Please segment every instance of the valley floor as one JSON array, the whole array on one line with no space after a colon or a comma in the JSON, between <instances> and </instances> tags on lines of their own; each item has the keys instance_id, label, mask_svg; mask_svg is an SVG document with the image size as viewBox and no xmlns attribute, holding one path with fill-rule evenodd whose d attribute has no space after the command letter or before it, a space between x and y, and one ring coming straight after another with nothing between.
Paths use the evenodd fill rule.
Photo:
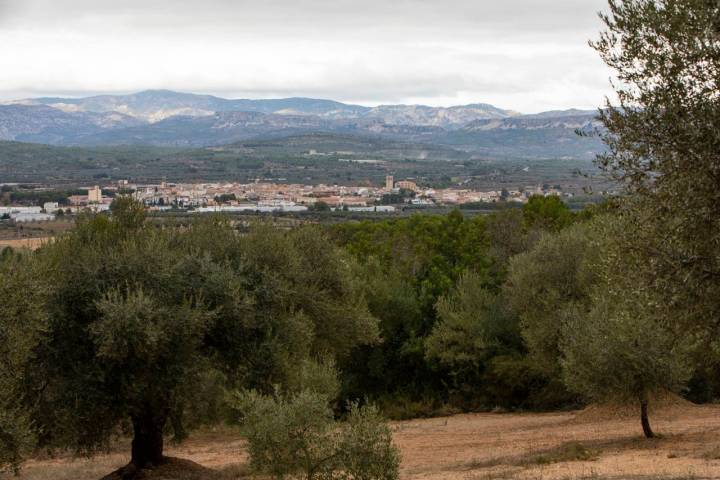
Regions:
<instances>
[{"instance_id":1,"label":"valley floor","mask_svg":"<svg viewBox=\"0 0 720 480\"><path fill-rule=\"evenodd\" d=\"M629 412L595 407L584 411L540 414L470 414L393 423L395 440L402 453L401 479L406 480L477 480L522 479L535 480L624 479L720 479L720 406L696 406L679 402L654 413L653 426L660 438L649 440L642 438L639 420ZM189 459L218 472L212 476L223 480L243 478L247 475L246 456L243 443L231 430L222 430L199 432L181 446L170 446L168 455ZM97 480L127 462L125 454L115 453L88 460L64 458L36 459L27 463L20 478L30 480ZM205 480L205 476L160 476L151 478Z\"/></svg>"}]
</instances>

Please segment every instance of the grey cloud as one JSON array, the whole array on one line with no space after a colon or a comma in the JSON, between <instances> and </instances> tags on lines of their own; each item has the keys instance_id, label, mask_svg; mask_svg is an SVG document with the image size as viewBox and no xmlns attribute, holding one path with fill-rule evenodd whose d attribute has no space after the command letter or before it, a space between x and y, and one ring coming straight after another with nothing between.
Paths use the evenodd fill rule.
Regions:
<instances>
[{"instance_id":1,"label":"grey cloud","mask_svg":"<svg viewBox=\"0 0 720 480\"><path fill-rule=\"evenodd\" d=\"M596 22L593 12L605 6L606 0L394 0L275 0L268 2L253 0L188 0L181 2L170 0L156 0L152 2L137 0L102 2L87 0L0 0L0 1L18 7L18 11L28 13L35 18L56 19L63 22L82 17L129 16L139 23L164 21L172 25L192 26L200 21L213 21L216 27L234 27L239 31L269 27L273 30L280 30L289 26L301 26L309 31L353 27L373 27L392 26L402 30L406 28L445 29L452 27L463 27L481 32L488 28L494 31L505 31L509 34L521 34L525 31L544 32L573 31L582 30Z\"/></svg>"},{"instance_id":2,"label":"grey cloud","mask_svg":"<svg viewBox=\"0 0 720 480\"><path fill-rule=\"evenodd\" d=\"M87 0L0 0L0 5L13 6L6 20L18 27L48 26L103 30L107 28L152 34L160 32L223 36L241 39L294 37L315 38L396 39L400 38L463 39L486 39L502 41L514 41L547 38L585 37L599 27L595 12L605 7L606 0L363 0L276 0L259 2L255 0L155 0L151 2L138 0L103 2Z\"/></svg>"},{"instance_id":3,"label":"grey cloud","mask_svg":"<svg viewBox=\"0 0 720 480\"><path fill-rule=\"evenodd\" d=\"M604 8L607 0L186 0L118 0L110 2L94 0L0 0L0 40L20 54L0 62L5 98L15 92L61 93L103 90L123 92L147 88L170 88L231 96L270 96L305 95L385 104L414 98L423 101L519 101L501 106L521 110L537 107L533 97L544 99L556 94L555 107L592 106L573 103L589 98L603 99L608 75L586 43L601 28L595 12ZM571 83L580 93L557 94L557 86ZM254 49L262 49L262 55L252 55Z\"/></svg>"},{"instance_id":4,"label":"grey cloud","mask_svg":"<svg viewBox=\"0 0 720 480\"><path fill-rule=\"evenodd\" d=\"M11 6L12 8L11 0L0 0L0 26L7 22L11 17Z\"/></svg>"}]
</instances>

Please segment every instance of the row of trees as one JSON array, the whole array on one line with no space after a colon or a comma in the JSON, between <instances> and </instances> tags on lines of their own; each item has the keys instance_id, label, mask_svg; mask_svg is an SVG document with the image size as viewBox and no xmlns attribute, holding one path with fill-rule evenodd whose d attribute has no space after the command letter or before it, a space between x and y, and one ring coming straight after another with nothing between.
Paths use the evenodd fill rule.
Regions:
<instances>
[{"instance_id":1,"label":"row of trees","mask_svg":"<svg viewBox=\"0 0 720 480\"><path fill-rule=\"evenodd\" d=\"M418 216L396 223L346 225L332 229L330 238L315 226L284 231L260 224L241 236L223 219L200 221L179 229L146 222L142 206L125 197L115 200L111 216L81 217L75 230L32 254L4 254L0 265L1 319L0 426L3 462L15 465L35 447L72 449L85 455L103 451L115 435L128 434L132 437L130 470L162 462L165 436L183 439L191 428L210 423L244 418L247 435L261 451L287 453L257 467L268 470L297 469L282 458L297 457L302 445L287 449L293 431L316 432L310 439L322 462L314 463L309 476L347 473L358 457L372 453L387 466L398 463L387 430L372 407L353 404L358 399L380 400L388 407L408 399L428 397L463 407L486 405L525 406L534 390L543 390L548 378L531 368L517 315L508 309L502 293L513 254L543 240L542 233L560 231L578 219L558 199L536 197L523 211L509 210L491 217L466 219L456 211L446 217ZM302 366L319 362L337 362L341 373L338 387L326 387L337 381L311 374L310 387ZM309 404L320 414L310 431L297 425L308 420ZM347 410L350 424L336 424L333 412ZM351 435L356 431L375 432L364 444ZM235 402L227 403L227 392L238 392ZM346 249L334 246L332 240L346 244Z\"/></svg>"},{"instance_id":2,"label":"row of trees","mask_svg":"<svg viewBox=\"0 0 720 480\"><path fill-rule=\"evenodd\" d=\"M241 237L223 219L200 222L184 229L159 228L146 222L141 206L123 198L115 202L112 216L81 219L76 230L32 255L5 255L1 269L3 335L2 422L4 462L15 464L34 447L71 448L88 455L104 449L116 434L132 435L131 470L162 462L165 435L182 439L193 426L230 420L235 409L243 419L260 469L290 473L304 465L308 477L346 472L358 457L348 454L352 431L335 423L333 411L349 402L349 425L377 432L371 444L356 444L356 452L372 453L388 466L398 463L388 434L374 409L351 404L357 397L378 400L391 413L414 416L428 411L400 409L403 403L444 403L460 408L551 407L589 399L632 398L641 402L645 432L651 436L646 404L654 392L681 388L693 372L688 360L698 344L678 341L661 322L644 310L651 298L637 299L637 273L617 270L619 232L623 229L616 209L596 209L573 215L557 198L534 197L522 211L508 210L487 217L417 216L401 221L335 226L330 233L360 260L333 245L316 227L283 232L260 224ZM339 362L340 381L303 373L319 361ZM286 461L305 449L293 431L312 433L314 457L293 465ZM226 392L240 391L228 405Z\"/></svg>"},{"instance_id":3,"label":"row of trees","mask_svg":"<svg viewBox=\"0 0 720 480\"><path fill-rule=\"evenodd\" d=\"M702 344L697 336L677 336L661 318L662 305L650 289L638 289L643 273L627 262L622 233L629 228L619 208L599 208L573 215L557 198L534 197L523 210L505 210L488 217L418 216L399 221L334 226L328 239L317 227L283 231L259 224L241 237L222 219L199 222L184 228L160 228L146 222L141 206L122 198L113 203L113 215L82 219L75 230L34 254L2 255L0 282L2 327L0 417L2 462L15 465L36 446L73 449L87 455L105 449L116 434L132 435L131 470L162 462L165 435L183 439L194 426L235 419L240 412L258 470L288 474L302 469L310 479L382 464L385 472L397 472L397 458L388 431L375 409L351 403L354 399L369 398L400 415L421 415L425 410L399 411L403 403L444 403L461 408L550 407L591 399L632 398L640 402L645 433L651 435L646 406L653 393L682 388L695 370L691 360ZM335 416L349 400L349 423L336 423ZM334 374L327 362L338 364L341 376ZM304 451L316 452L310 457L297 456ZM369 439L361 443L357 431Z\"/></svg>"},{"instance_id":4,"label":"row of trees","mask_svg":"<svg viewBox=\"0 0 720 480\"><path fill-rule=\"evenodd\" d=\"M445 217L414 217L400 220L332 226L334 238L358 258L370 312L379 319L382 342L355 347L343 368L345 396L372 395L398 417L433 413L440 404L464 409L515 408L551 408L595 401L632 401L638 404L644 434L654 436L647 417L650 398L681 390L699 400L708 400L717 394L715 360L697 332L680 331L667 317L667 307L660 292L646 283L643 259L627 248L637 228L622 199L574 215L556 198L533 197L523 210L507 210L485 217L463 218L457 211Z\"/></svg>"},{"instance_id":5,"label":"row of trees","mask_svg":"<svg viewBox=\"0 0 720 480\"><path fill-rule=\"evenodd\" d=\"M345 393L351 398L359 394L372 395L398 417L430 413L443 403L462 408L550 408L573 402L575 398L535 359L528 356L528 339L522 337L521 318L523 311L534 312L539 308L550 321L554 320L553 290L576 284L577 277L572 271L578 259L562 245L552 246L555 236L576 223L584 223L597 214L598 207L574 215L557 197L533 197L522 210L507 209L488 216L464 217L457 210L446 216L417 216L393 221L349 223L332 226L330 235L359 260L365 293L371 313L379 319L382 343L357 347L345 365L341 365L345 378ZM514 289L507 281L512 262L523 253L529 254L524 273L518 265ZM545 260L546 248L555 249L555 258Z\"/></svg>"}]
</instances>

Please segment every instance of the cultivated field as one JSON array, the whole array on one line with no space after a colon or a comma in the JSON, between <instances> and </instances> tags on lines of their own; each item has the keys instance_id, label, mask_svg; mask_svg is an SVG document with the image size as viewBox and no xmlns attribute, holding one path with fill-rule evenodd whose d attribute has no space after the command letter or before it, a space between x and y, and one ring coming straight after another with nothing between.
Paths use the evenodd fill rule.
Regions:
<instances>
[{"instance_id":1,"label":"cultivated field","mask_svg":"<svg viewBox=\"0 0 720 480\"><path fill-rule=\"evenodd\" d=\"M393 423L396 442L402 453L402 479L485 480L510 479L545 480L598 479L720 479L720 406L694 406L678 400L670 402L654 413L653 425L660 438L651 440L642 439L639 421L627 411L595 407L584 411L541 414L473 414ZM243 443L230 429L197 433L188 441L167 451L170 455L188 459L215 470L148 477L167 479L235 479L247 476L246 456ZM31 480L97 480L128 461L123 449L122 453L115 453L89 460L73 460L69 458L37 459L27 464L20 478Z\"/></svg>"}]
</instances>

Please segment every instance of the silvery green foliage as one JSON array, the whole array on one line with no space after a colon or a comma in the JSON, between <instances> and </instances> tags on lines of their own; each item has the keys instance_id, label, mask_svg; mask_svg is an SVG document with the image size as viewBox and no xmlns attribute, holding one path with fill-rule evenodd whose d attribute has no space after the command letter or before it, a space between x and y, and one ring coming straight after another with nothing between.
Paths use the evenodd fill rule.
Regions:
<instances>
[{"instance_id":1,"label":"silvery green foliage","mask_svg":"<svg viewBox=\"0 0 720 480\"><path fill-rule=\"evenodd\" d=\"M520 318L522 334L534 365L545 374L552 377L557 376L560 369L558 361L560 356L559 347L560 332L567 310L588 303L591 290L596 281L594 272L589 266L595 253L590 244L592 233L588 224L576 224L557 233L545 233L531 250L511 258L508 277L504 290L510 305Z\"/></svg>"},{"instance_id":2,"label":"silvery green foliage","mask_svg":"<svg viewBox=\"0 0 720 480\"><path fill-rule=\"evenodd\" d=\"M663 306L659 311L662 319L678 333L701 332L709 339L716 338L720 327L720 169L720 8L718 0L611 0L609 12L602 17L607 28L592 45L617 76L615 85L616 97L600 114L606 129L603 138L609 148L608 154L599 158L599 164L623 184L629 196L624 203L625 229L617 232L624 249L623 263L639 273L637 287L653 289ZM705 359L712 350L708 347L703 349Z\"/></svg>"},{"instance_id":3,"label":"silvery green foliage","mask_svg":"<svg viewBox=\"0 0 720 480\"><path fill-rule=\"evenodd\" d=\"M690 353L697 348L700 337L690 332L677 336L664 319L664 301L655 290L643 284L639 270L633 267L633 263L622 261L627 254L616 233L626 228L627 218L604 215L596 220L595 230L598 235L590 245L590 249L602 252L589 268L594 271L597 281L589 296L590 303L576 304L566 311L561 331L560 349L563 380L569 389L596 401L628 401L642 405L646 421L648 401L654 397L670 392L680 392L694 371ZM645 435L652 436L649 425Z\"/></svg>"},{"instance_id":4,"label":"silvery green foliage","mask_svg":"<svg viewBox=\"0 0 720 480\"><path fill-rule=\"evenodd\" d=\"M0 262L0 344L0 472L7 470L17 472L22 461L34 449L36 442L36 433L28 411L23 404L23 392L26 387L35 390L42 389L42 384L35 381L32 368L33 351L44 334L46 318L42 312L43 286L34 279L35 265L29 258L9 255Z\"/></svg>"},{"instance_id":5,"label":"silvery green foliage","mask_svg":"<svg viewBox=\"0 0 720 480\"><path fill-rule=\"evenodd\" d=\"M330 401L338 397L340 390L340 382L335 365L335 361L329 357L320 361L304 359L292 369L288 376L285 388L286 392L299 393L305 391L309 391L323 395Z\"/></svg>"},{"instance_id":6,"label":"silvery green foliage","mask_svg":"<svg viewBox=\"0 0 720 480\"><path fill-rule=\"evenodd\" d=\"M300 367L299 379L295 384L300 390L276 390L273 395L263 395L255 391L237 392L232 399L232 404L242 415L242 431L247 439L251 466L257 473L271 475L277 479L290 478L304 478L308 480L342 479L353 480L393 480L398 478L399 460L397 449L393 444L390 429L373 406L360 407L351 403L347 421L336 421L330 403L337 393L337 377L330 364L306 364Z\"/></svg>"},{"instance_id":7,"label":"silvery green foliage","mask_svg":"<svg viewBox=\"0 0 720 480\"><path fill-rule=\"evenodd\" d=\"M400 459L398 451L393 443L390 429L375 406L371 405L361 407L357 404L351 404L347 421L341 428L339 447L340 454L339 459L340 472L336 472L333 477L347 480L397 480Z\"/></svg>"},{"instance_id":8,"label":"silvery green foliage","mask_svg":"<svg viewBox=\"0 0 720 480\"><path fill-rule=\"evenodd\" d=\"M27 443L14 440L23 425L38 432L39 447L65 449L88 455L103 451L118 432L133 433L132 462L137 467L162 461L163 435L171 430L181 439L197 425L216 423L222 418L222 392L227 389L254 388L267 392L275 384L287 385L294 381L295 371L309 356L341 357L360 344L377 341L377 321L369 314L350 259L314 228L300 228L288 231L259 226L241 237L224 219L198 220L186 228L161 227L145 221L142 205L125 199L113 204L111 216L101 215L80 218L76 228L23 259L0 259L0 412L19 423L3 422L5 450L15 459L28 449L12 446ZM320 389L308 372L306 385ZM327 382L326 390L338 390Z\"/></svg>"},{"instance_id":9,"label":"silvery green foliage","mask_svg":"<svg viewBox=\"0 0 720 480\"><path fill-rule=\"evenodd\" d=\"M243 414L243 432L247 439L251 466L255 471L271 475L279 479L302 473L307 479L326 478L333 469L337 461L336 449L337 439L333 429L334 423L333 413L325 395L305 390L287 398L278 393L274 396L265 396L253 391L237 395L235 404Z\"/></svg>"},{"instance_id":10,"label":"silvery green foliage","mask_svg":"<svg viewBox=\"0 0 720 480\"><path fill-rule=\"evenodd\" d=\"M607 295L601 291L596 296L594 305L589 312L577 311L570 315L563 331L562 350L563 377L569 389L598 401L628 401L635 402L668 392L681 390L693 371L687 353L690 346L687 339L679 339L652 317L643 312L638 297L630 300Z\"/></svg>"}]
</instances>

